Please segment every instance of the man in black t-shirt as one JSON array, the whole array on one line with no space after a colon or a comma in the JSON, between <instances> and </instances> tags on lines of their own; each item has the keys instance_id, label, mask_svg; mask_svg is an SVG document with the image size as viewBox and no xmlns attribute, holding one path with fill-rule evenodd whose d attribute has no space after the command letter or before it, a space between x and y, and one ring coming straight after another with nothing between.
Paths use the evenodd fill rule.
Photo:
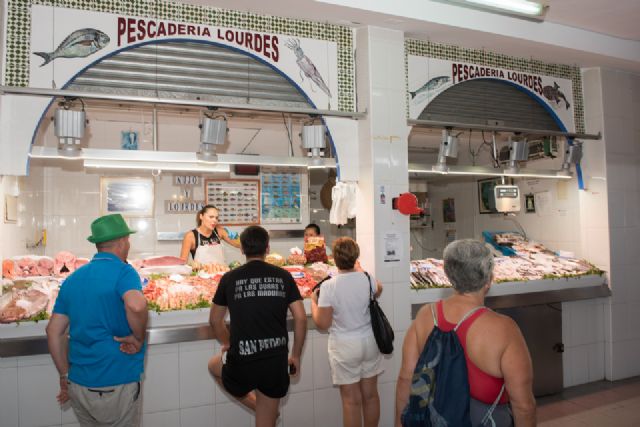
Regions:
<instances>
[{"instance_id":1,"label":"man in black t-shirt","mask_svg":"<svg viewBox=\"0 0 640 427\"><path fill-rule=\"evenodd\" d=\"M263 227L250 226L241 233L240 239L242 252L246 257L246 264L225 274L221 280L214 298L210 314L210 323L216 337L222 345L222 352L209 361L209 370L219 383L243 404L256 412L256 426L275 426L278 413L279 400L287 394L289 383L288 366L293 376L300 373L300 358L306 333L306 316L299 291L290 273L283 269L269 264L264 261L269 249L269 235ZM294 339L290 356L288 356L288 334L286 326L287 309L291 312L294 320ZM223 321L228 308L230 316L230 332Z\"/></svg>"}]
</instances>

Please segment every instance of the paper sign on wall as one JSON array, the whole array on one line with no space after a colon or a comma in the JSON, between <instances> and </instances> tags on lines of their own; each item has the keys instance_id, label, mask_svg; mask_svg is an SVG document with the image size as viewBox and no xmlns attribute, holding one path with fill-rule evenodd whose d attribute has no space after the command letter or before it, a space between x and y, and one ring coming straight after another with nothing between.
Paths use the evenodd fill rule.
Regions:
<instances>
[{"instance_id":1,"label":"paper sign on wall","mask_svg":"<svg viewBox=\"0 0 640 427\"><path fill-rule=\"evenodd\" d=\"M399 234L395 233L387 233L384 238L384 258L383 256L384 262L399 262L402 257L402 242Z\"/></svg>"}]
</instances>

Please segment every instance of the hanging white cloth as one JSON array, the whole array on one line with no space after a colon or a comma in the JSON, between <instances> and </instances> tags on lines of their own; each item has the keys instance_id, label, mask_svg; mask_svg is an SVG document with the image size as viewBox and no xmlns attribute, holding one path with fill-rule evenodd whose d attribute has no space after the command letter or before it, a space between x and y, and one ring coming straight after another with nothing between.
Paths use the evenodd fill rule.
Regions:
<instances>
[{"instance_id":1,"label":"hanging white cloth","mask_svg":"<svg viewBox=\"0 0 640 427\"><path fill-rule=\"evenodd\" d=\"M332 191L332 205L329 219L331 224L340 225L345 225L350 218L354 218L356 215L356 199L357 185L352 182L337 182Z\"/></svg>"}]
</instances>

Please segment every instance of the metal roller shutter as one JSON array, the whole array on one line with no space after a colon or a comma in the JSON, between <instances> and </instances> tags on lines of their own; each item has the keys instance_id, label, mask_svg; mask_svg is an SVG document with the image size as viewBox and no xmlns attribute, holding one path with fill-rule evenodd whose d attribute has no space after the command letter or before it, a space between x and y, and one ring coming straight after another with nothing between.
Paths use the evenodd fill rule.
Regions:
<instances>
[{"instance_id":1,"label":"metal roller shutter","mask_svg":"<svg viewBox=\"0 0 640 427\"><path fill-rule=\"evenodd\" d=\"M269 105L309 107L307 102L294 85L272 68L245 54L212 44L188 42L169 42L142 46L121 52L98 63L76 77L69 89L124 95L147 96L156 96L169 98Z\"/></svg>"},{"instance_id":2,"label":"metal roller shutter","mask_svg":"<svg viewBox=\"0 0 640 427\"><path fill-rule=\"evenodd\" d=\"M484 80L474 80L458 84L444 91L433 100L422 113L418 119L484 125L491 124L495 121L501 121L501 126L549 130L561 130L547 110L529 95L510 84L494 80Z\"/></svg>"}]
</instances>

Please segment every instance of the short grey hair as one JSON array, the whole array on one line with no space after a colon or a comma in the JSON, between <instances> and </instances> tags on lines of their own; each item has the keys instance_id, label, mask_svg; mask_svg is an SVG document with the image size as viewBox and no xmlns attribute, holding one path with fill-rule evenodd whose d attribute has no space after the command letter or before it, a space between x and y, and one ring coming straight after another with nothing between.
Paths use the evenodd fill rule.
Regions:
<instances>
[{"instance_id":1,"label":"short grey hair","mask_svg":"<svg viewBox=\"0 0 640 427\"><path fill-rule=\"evenodd\" d=\"M492 280L494 263L491 251L481 241L470 239L455 240L447 246L444 251L444 270L455 290L460 293L470 293L478 291Z\"/></svg>"}]
</instances>

